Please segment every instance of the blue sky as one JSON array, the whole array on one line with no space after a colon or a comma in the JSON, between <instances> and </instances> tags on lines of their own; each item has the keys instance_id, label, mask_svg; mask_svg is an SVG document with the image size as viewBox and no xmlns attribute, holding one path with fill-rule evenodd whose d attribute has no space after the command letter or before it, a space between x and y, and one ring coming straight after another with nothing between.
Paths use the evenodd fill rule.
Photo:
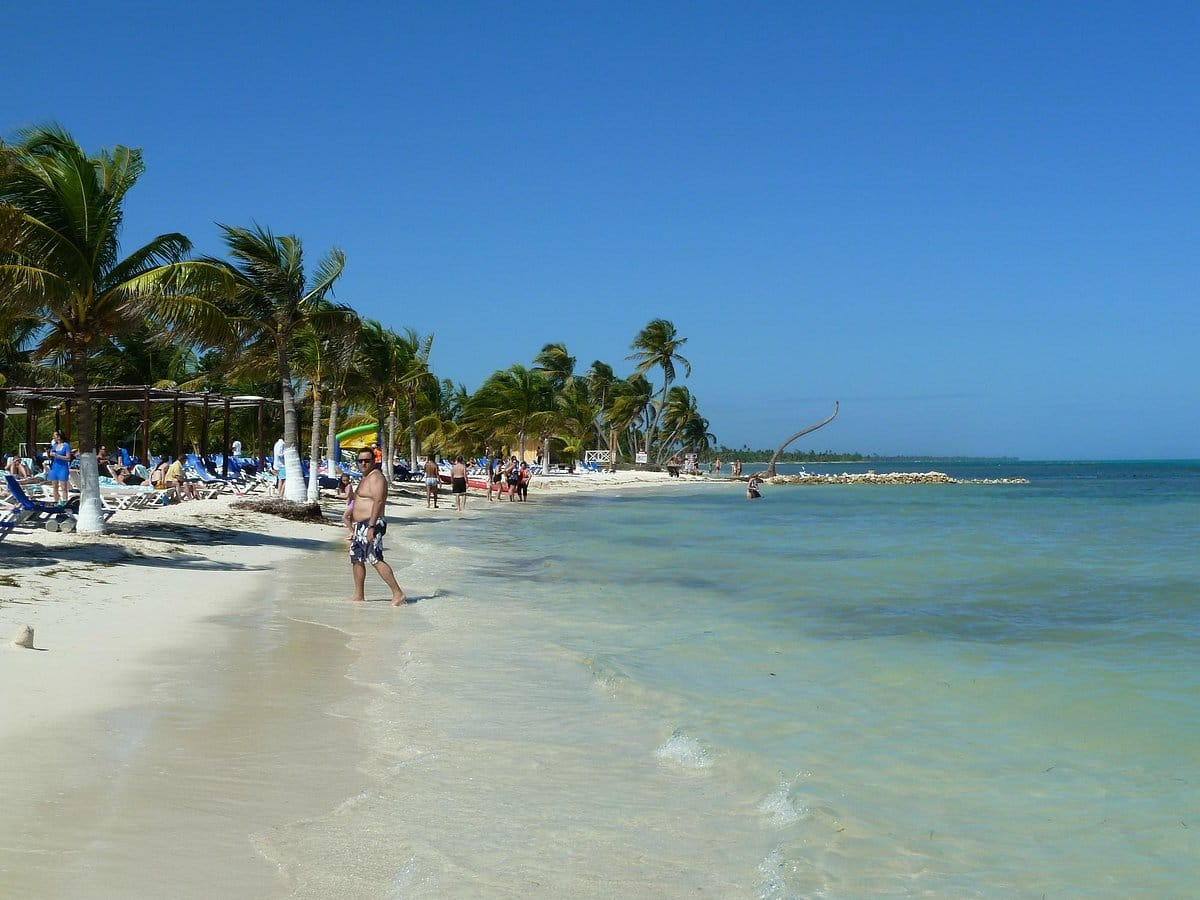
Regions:
<instances>
[{"instance_id":1,"label":"blue sky","mask_svg":"<svg viewBox=\"0 0 1200 900\"><path fill-rule=\"evenodd\" d=\"M730 445L770 446L842 403L839 419L798 446L875 453L1014 455L1030 458L1200 457L1200 217L1200 5L1193 3L549 3L297 3L25 4L2 11L0 132L57 120L89 151L119 143L143 148L148 171L130 197L124 241L129 249L158 232L183 231L202 253L221 253L216 222L264 225L301 236L312 261L337 244L349 258L336 298L394 328L434 333L434 370L473 389L493 370L532 359L546 342L564 341L582 369L598 358L627 375L630 340L650 318L667 317L688 340L692 388L718 439Z\"/></svg>"}]
</instances>

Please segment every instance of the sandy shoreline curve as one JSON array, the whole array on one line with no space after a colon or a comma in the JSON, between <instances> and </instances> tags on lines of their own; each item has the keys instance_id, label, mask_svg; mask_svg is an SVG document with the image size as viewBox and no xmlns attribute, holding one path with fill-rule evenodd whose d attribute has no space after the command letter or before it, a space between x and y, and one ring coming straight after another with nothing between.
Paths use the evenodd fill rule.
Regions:
<instances>
[{"instance_id":1,"label":"sandy shoreline curve","mask_svg":"<svg viewBox=\"0 0 1200 900\"><path fill-rule=\"evenodd\" d=\"M133 511L118 512L103 535L66 534L26 528L10 534L0 546L0 681L5 687L6 715L0 718L0 744L47 723L119 706L139 689L150 658L199 639L195 628L207 618L239 610L259 579L269 579L272 569L298 554L310 553L341 540L341 502L327 494L321 499L326 522L302 522L230 507L239 499L231 495ZM663 473L620 472L609 475L548 476L536 479L530 493L535 506L539 494L560 496L634 486L696 484L704 479L670 479ZM390 518L453 514L453 509L427 510L419 484L394 485L388 511ZM34 650L15 647L10 643L27 624L34 630ZM470 508L475 514L487 503L482 492L471 490Z\"/></svg>"}]
</instances>

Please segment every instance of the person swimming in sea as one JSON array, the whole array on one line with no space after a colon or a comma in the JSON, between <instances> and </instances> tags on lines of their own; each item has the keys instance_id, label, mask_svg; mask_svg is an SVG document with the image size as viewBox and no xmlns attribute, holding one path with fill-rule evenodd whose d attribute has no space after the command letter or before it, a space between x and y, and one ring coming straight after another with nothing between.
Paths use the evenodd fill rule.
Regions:
<instances>
[{"instance_id":1,"label":"person swimming in sea","mask_svg":"<svg viewBox=\"0 0 1200 900\"><path fill-rule=\"evenodd\" d=\"M760 488L762 481L758 475L751 475L747 483L747 499L758 499L762 496Z\"/></svg>"}]
</instances>

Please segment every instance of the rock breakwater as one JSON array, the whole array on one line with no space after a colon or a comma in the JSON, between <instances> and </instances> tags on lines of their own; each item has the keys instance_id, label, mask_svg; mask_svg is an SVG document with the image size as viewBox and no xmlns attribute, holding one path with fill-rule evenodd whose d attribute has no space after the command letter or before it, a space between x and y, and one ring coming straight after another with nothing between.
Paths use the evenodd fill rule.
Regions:
<instances>
[{"instance_id":1,"label":"rock breakwater","mask_svg":"<svg viewBox=\"0 0 1200 900\"><path fill-rule=\"evenodd\" d=\"M866 472L868 473L816 474L777 475L763 480L768 484L858 484L881 485L908 484L1029 484L1028 479L1022 478L972 479L957 479L941 472L932 471L921 473L904 473L900 472L884 473Z\"/></svg>"}]
</instances>

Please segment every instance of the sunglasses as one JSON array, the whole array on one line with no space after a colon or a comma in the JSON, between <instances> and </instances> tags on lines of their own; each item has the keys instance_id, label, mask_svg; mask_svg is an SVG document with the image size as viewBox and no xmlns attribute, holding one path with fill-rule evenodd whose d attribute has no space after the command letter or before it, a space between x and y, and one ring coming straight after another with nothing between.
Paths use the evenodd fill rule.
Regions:
<instances>
[{"instance_id":1,"label":"sunglasses","mask_svg":"<svg viewBox=\"0 0 1200 900\"><path fill-rule=\"evenodd\" d=\"M375 462L373 457L360 457L357 460L358 464L371 463Z\"/></svg>"}]
</instances>

